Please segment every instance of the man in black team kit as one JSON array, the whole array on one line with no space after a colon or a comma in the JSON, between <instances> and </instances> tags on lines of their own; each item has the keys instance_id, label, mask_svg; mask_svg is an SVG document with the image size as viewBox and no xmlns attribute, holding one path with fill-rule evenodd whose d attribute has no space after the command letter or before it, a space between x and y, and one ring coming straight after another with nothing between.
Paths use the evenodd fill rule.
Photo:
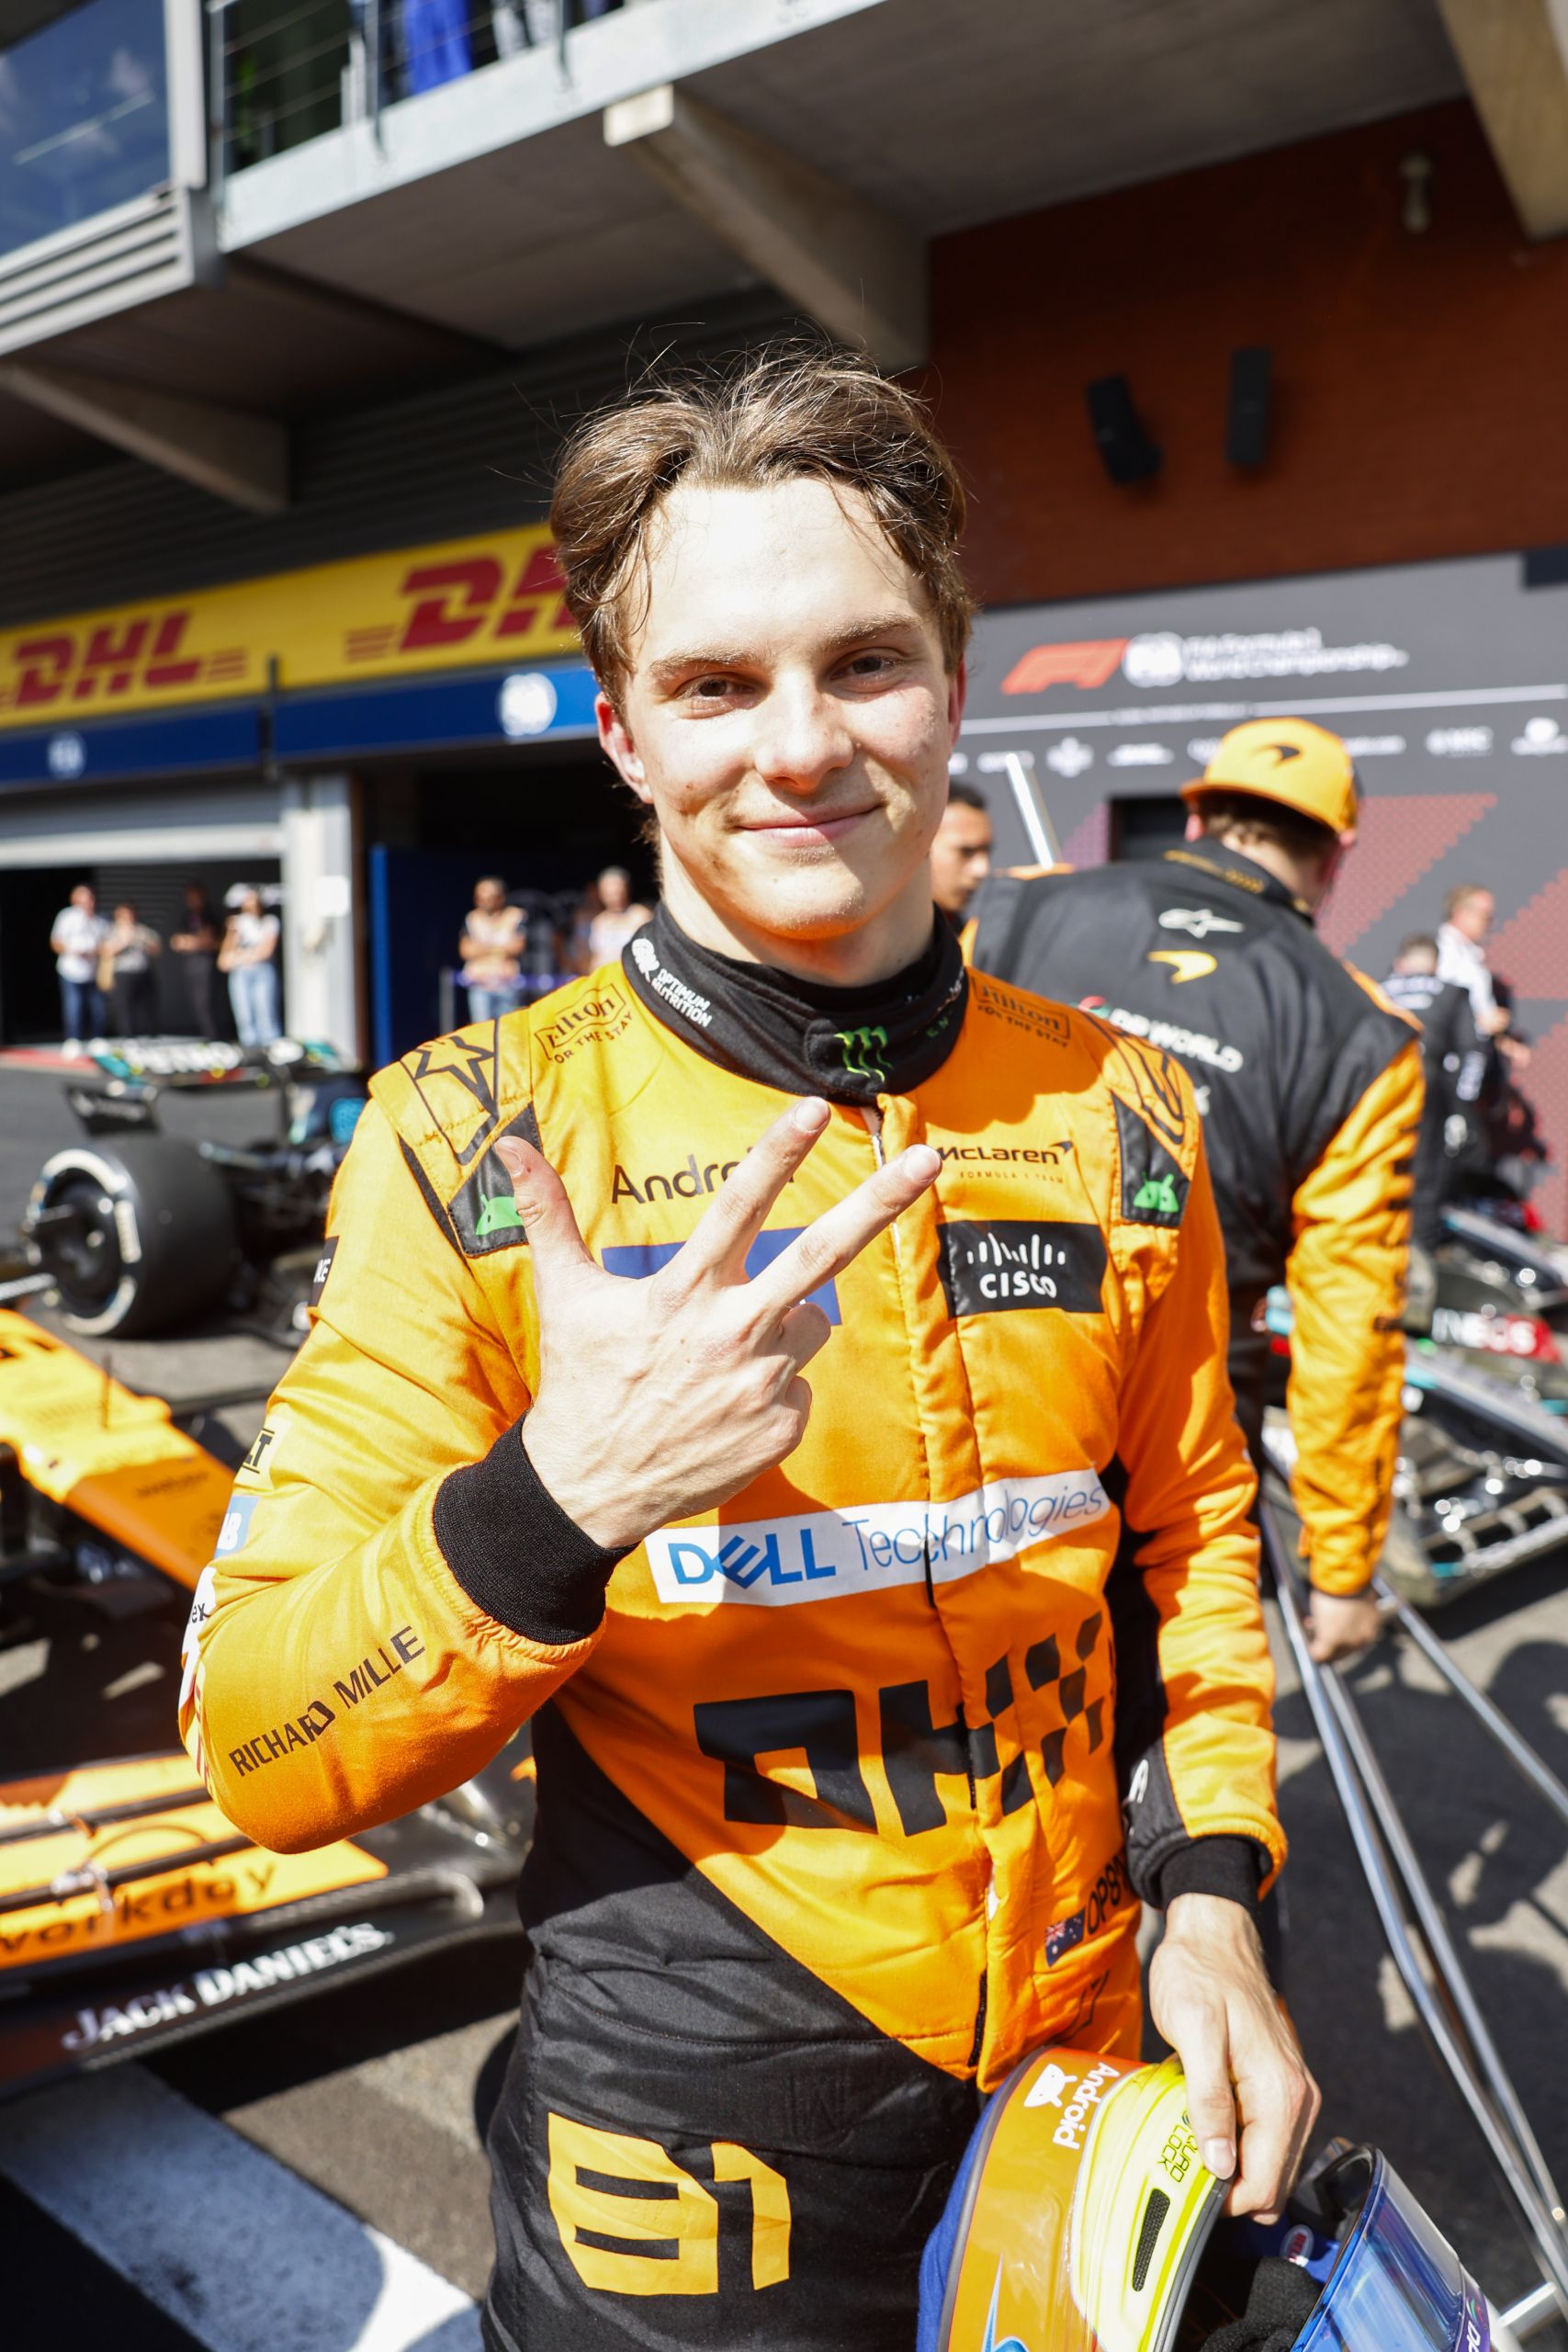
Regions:
<instances>
[{"instance_id":1,"label":"man in black team kit","mask_svg":"<svg viewBox=\"0 0 1568 2352\"><path fill-rule=\"evenodd\" d=\"M1260 1324L1268 1288L1286 1281L1295 1314L1289 1408L1298 1452L1292 1484L1311 1570L1314 1649L1322 1659L1352 1653L1374 1638L1379 1618L1370 1586L1387 1529L1401 1413L1404 1314L1415 1155L1423 1096L1420 1049L1408 1021L1315 938L1313 919L1354 839L1359 800L1353 766L1340 739L1303 720L1252 720L1227 733L1204 774L1182 788L1190 810L1186 844L1163 857L1085 871L998 876L980 896L972 955L974 966L1047 997L1085 1008L1174 1055L1195 1080L1224 1238L1231 1301L1231 1372L1239 1414L1256 1454L1260 1438L1268 1342Z\"/></svg>"}]
</instances>

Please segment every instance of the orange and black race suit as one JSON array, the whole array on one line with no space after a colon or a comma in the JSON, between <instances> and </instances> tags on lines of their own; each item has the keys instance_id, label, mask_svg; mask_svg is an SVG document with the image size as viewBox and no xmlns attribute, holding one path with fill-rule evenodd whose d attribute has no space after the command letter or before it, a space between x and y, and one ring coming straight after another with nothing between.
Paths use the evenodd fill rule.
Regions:
<instances>
[{"instance_id":1,"label":"orange and black race suit","mask_svg":"<svg viewBox=\"0 0 1568 2352\"><path fill-rule=\"evenodd\" d=\"M1261 1430L1269 1346L1261 1311L1269 1286L1286 1283L1294 1310L1288 1404L1297 1451L1292 1481L1313 1584L1330 1593L1354 1593L1373 1575L1386 1534L1398 1445L1404 1354L1402 1333L1416 1149L1423 1101L1420 1046L1410 1026L1373 985L1323 946L1301 901L1256 862L1206 841L1153 859L1077 873L1002 876L985 887L970 949L976 965L1047 997L1083 1006L1174 1056L1193 1078L1201 1109L1231 1284L1232 1374L1242 1416L1256 1446Z\"/></svg>"},{"instance_id":2,"label":"orange and black race suit","mask_svg":"<svg viewBox=\"0 0 1568 2352\"><path fill-rule=\"evenodd\" d=\"M195 1612L182 1724L192 1752L231 1816L265 1845L302 1848L439 1797L533 1720L540 1805L522 1898L532 1946L524 2034L492 2133L499 2263L485 2321L491 2346L907 2344L918 2260L984 2089L1043 2039L1134 2052L1138 2034L1137 1900L1201 1886L1248 1900L1280 1860L1249 1469L1226 1383L1224 1268L1190 1086L1176 1066L1106 1025L964 973L947 927L891 993L802 990L698 950L660 915L611 967L525 1010L421 1048L380 1074L339 1181L311 1331L270 1410ZM942 1155L937 1183L818 1295L830 1322L802 1445L715 1512L658 1530L623 1558L599 1554L542 1490L517 1438L539 1363L528 1252L496 1139L536 1136L563 1177L589 1248L613 1274L645 1277L671 1255L791 1091L836 1094L829 1128L781 1197L750 1256L755 1269L895 1152L921 1140Z\"/></svg>"}]
</instances>

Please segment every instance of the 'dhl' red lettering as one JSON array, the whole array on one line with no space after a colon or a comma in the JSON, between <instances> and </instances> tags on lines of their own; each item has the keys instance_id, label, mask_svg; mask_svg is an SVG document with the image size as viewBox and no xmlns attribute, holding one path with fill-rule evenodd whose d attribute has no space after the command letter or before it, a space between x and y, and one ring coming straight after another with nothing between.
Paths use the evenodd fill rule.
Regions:
<instances>
[{"instance_id":1,"label":"'dhl' red lettering","mask_svg":"<svg viewBox=\"0 0 1568 2352\"><path fill-rule=\"evenodd\" d=\"M70 635L62 635L28 640L17 646L16 657L21 671L15 699L17 707L48 705L60 699L75 659L75 641Z\"/></svg>"},{"instance_id":2,"label":"'dhl' red lettering","mask_svg":"<svg viewBox=\"0 0 1568 2352\"><path fill-rule=\"evenodd\" d=\"M196 682L203 665L198 659L175 660L191 615L187 608L168 613L159 626L144 675L144 684L150 690L166 689Z\"/></svg>"},{"instance_id":3,"label":"'dhl' red lettering","mask_svg":"<svg viewBox=\"0 0 1568 2352\"><path fill-rule=\"evenodd\" d=\"M144 616L128 623L117 642L113 626L106 623L92 631L72 694L76 700L90 699L102 684L110 695L128 692L151 624Z\"/></svg>"},{"instance_id":4,"label":"'dhl' red lettering","mask_svg":"<svg viewBox=\"0 0 1568 2352\"><path fill-rule=\"evenodd\" d=\"M555 599L555 609L549 626L557 629L570 629L574 620L564 599L564 582L553 545L546 544L536 548L526 562L512 592L508 606L493 631L498 639L532 634L538 623L544 598Z\"/></svg>"},{"instance_id":5,"label":"'dhl' red lettering","mask_svg":"<svg viewBox=\"0 0 1568 2352\"><path fill-rule=\"evenodd\" d=\"M478 557L459 561L415 568L406 574L399 593L422 596L407 624L399 650L408 651L464 642L479 632L487 612L501 591L502 575L500 564L491 557ZM423 590L444 593L421 595Z\"/></svg>"}]
</instances>

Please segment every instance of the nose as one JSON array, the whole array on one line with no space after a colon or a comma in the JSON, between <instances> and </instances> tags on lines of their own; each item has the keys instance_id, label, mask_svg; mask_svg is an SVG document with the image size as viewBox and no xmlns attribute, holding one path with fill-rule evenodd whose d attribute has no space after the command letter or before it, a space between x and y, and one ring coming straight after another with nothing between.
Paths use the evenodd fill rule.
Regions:
<instances>
[{"instance_id":1,"label":"nose","mask_svg":"<svg viewBox=\"0 0 1568 2352\"><path fill-rule=\"evenodd\" d=\"M855 747L839 699L821 691L816 678L807 673L792 673L777 680L759 707L751 753L758 773L773 786L807 797L852 761Z\"/></svg>"}]
</instances>

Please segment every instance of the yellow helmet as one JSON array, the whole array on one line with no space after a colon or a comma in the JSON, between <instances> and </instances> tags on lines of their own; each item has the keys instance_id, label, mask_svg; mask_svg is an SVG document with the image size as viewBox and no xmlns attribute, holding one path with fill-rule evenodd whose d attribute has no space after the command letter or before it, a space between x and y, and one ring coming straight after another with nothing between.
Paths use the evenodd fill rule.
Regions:
<instances>
[{"instance_id":1,"label":"yellow helmet","mask_svg":"<svg viewBox=\"0 0 1568 2352\"><path fill-rule=\"evenodd\" d=\"M1310 2167L1280 2224L1224 2223L1216 2229L1225 2188L1201 2165L1177 2060L1155 2066L1056 2046L1038 2051L1018 2066L986 2107L922 2258L916 2352L1206 2352L1240 2340L1302 2352L1488 2352L1487 2304L1473 2281L1379 2150L1337 2139Z\"/></svg>"},{"instance_id":2,"label":"yellow helmet","mask_svg":"<svg viewBox=\"0 0 1568 2352\"><path fill-rule=\"evenodd\" d=\"M1203 2168L1187 2115L1184 2078L1174 2058L1154 2067L1056 2047L1039 2052L1010 2078L987 2112L957 2246L943 2281L936 2341L943 2352L1170 2352L1197 2262L1224 2198L1224 2186Z\"/></svg>"},{"instance_id":3,"label":"yellow helmet","mask_svg":"<svg viewBox=\"0 0 1568 2352\"><path fill-rule=\"evenodd\" d=\"M1281 803L1343 836L1356 830L1359 796L1356 773L1344 741L1331 731L1297 718L1253 719L1230 729L1223 738L1202 775L1181 786L1184 800L1199 803L1206 793L1222 790L1236 791Z\"/></svg>"}]
</instances>

